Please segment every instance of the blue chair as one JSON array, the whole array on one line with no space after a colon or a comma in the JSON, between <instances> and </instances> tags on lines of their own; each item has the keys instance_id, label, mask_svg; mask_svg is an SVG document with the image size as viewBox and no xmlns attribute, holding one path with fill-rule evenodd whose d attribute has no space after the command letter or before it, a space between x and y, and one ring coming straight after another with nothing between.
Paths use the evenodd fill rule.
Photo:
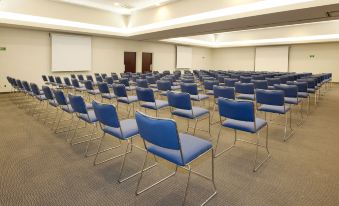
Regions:
<instances>
[{"instance_id":1,"label":"blue chair","mask_svg":"<svg viewBox=\"0 0 339 206\"><path fill-rule=\"evenodd\" d=\"M268 125L266 121L255 116L255 107L253 102L249 101L240 101L232 100L224 98L218 98L218 102L220 119L220 127L217 142L215 149L216 153L215 157L217 157L223 153L229 150L235 146L237 141L241 141L252 144L256 145L256 151L254 163L253 172L256 172L262 165L265 162L270 158L270 153L268 149ZM221 133L222 127L233 129L235 133L233 145L219 153L217 153L217 150ZM237 131L241 131L256 134L256 140L255 142L243 140L237 137ZM264 128L266 126L266 145L259 145L260 130ZM258 163L258 147L264 147L267 154L265 159ZM226 118L226 120L222 122L222 117Z\"/></svg>"},{"instance_id":2,"label":"blue chair","mask_svg":"<svg viewBox=\"0 0 339 206\"><path fill-rule=\"evenodd\" d=\"M306 82L297 82L293 81L291 82L287 82L287 84L292 85L296 85L298 88L298 93L297 93L299 98L303 99L307 99L307 115L309 115L310 109L310 94L308 92L308 83Z\"/></svg>"},{"instance_id":3,"label":"blue chair","mask_svg":"<svg viewBox=\"0 0 339 206\"><path fill-rule=\"evenodd\" d=\"M284 135L283 140L285 141L290 137L292 136L294 132L292 126L292 112L290 106L286 105L285 102L284 95L285 97L284 91L278 90L263 90L260 89L256 90L256 102L261 105L257 107L257 110L265 113L265 120L267 119L266 114L267 113L271 113L280 115L284 115L285 117ZM290 133L287 133L288 119L288 112L290 117L289 119L289 123Z\"/></svg>"},{"instance_id":4,"label":"blue chair","mask_svg":"<svg viewBox=\"0 0 339 206\"><path fill-rule=\"evenodd\" d=\"M74 89L74 87L71 82L69 78L68 77L64 77L65 87L67 89Z\"/></svg>"},{"instance_id":5,"label":"blue chair","mask_svg":"<svg viewBox=\"0 0 339 206\"><path fill-rule=\"evenodd\" d=\"M90 99L90 96L89 95L92 95L93 95L95 99L96 95L100 94L100 91L98 89L94 89L94 88L93 84L91 80L86 80L85 82L84 80L84 84L87 92L89 94L88 96L88 99Z\"/></svg>"},{"instance_id":6,"label":"blue chair","mask_svg":"<svg viewBox=\"0 0 339 206\"><path fill-rule=\"evenodd\" d=\"M147 80L145 79L137 79L136 82L137 87L144 88L150 88ZM158 92L158 89L156 88L151 88L154 92Z\"/></svg>"},{"instance_id":7,"label":"blue chair","mask_svg":"<svg viewBox=\"0 0 339 206\"><path fill-rule=\"evenodd\" d=\"M54 90L51 92L53 92L55 99L58 105L62 112L60 116L58 122L57 120L57 125L54 131L56 133L58 133L67 132L66 139L67 139L69 132L70 132L73 125L74 115L73 116L74 111L69 102L68 98L67 98L62 90ZM67 121L71 120L71 123L67 126L60 128L59 127L61 121L65 113L67 113L71 115L72 116L71 119L64 120ZM67 130L63 130L59 131L59 129L65 129L63 128L68 128Z\"/></svg>"},{"instance_id":8,"label":"blue chair","mask_svg":"<svg viewBox=\"0 0 339 206\"><path fill-rule=\"evenodd\" d=\"M140 134L147 152L144 161L136 191L136 196L146 191L176 174L178 167L181 167L189 172L184 196L183 205L185 204L188 192L189 185L191 177L191 174L195 174L208 180L213 184L213 193L204 201L202 205L206 204L209 200L215 196L217 192L214 180L214 152L212 144L210 142L197 137L186 134L178 133L176 122L174 120L153 118L145 115L137 111L136 115L136 119ZM144 175L144 172L149 168L146 168L147 158L150 153L165 160L175 165L175 171L166 177L149 186L144 189L140 190L140 184ZM193 170L191 164L195 160L209 152L211 152L211 162L212 160L211 168L212 174L210 178Z\"/></svg>"},{"instance_id":9,"label":"blue chair","mask_svg":"<svg viewBox=\"0 0 339 206\"><path fill-rule=\"evenodd\" d=\"M102 82L98 82L98 88L100 92L101 96L101 100L103 101L105 99L109 100L112 104L112 100L116 98L115 94L110 92L109 88L108 83Z\"/></svg>"},{"instance_id":10,"label":"blue chair","mask_svg":"<svg viewBox=\"0 0 339 206\"><path fill-rule=\"evenodd\" d=\"M40 91L39 87L34 83L30 83L30 87L32 91L33 95L38 101L38 103L33 106L32 111L32 112L33 117L38 111L36 111L40 108L39 107L43 101L47 100L47 99L44 94L44 93Z\"/></svg>"},{"instance_id":11,"label":"blue chair","mask_svg":"<svg viewBox=\"0 0 339 206\"><path fill-rule=\"evenodd\" d=\"M240 82L243 83L251 83L252 77L244 76L240 76Z\"/></svg>"},{"instance_id":12,"label":"blue chair","mask_svg":"<svg viewBox=\"0 0 339 206\"><path fill-rule=\"evenodd\" d=\"M254 83L254 88L257 89L262 89L267 90L268 88L268 84L267 80L252 80L253 85Z\"/></svg>"},{"instance_id":13,"label":"blue chair","mask_svg":"<svg viewBox=\"0 0 339 206\"><path fill-rule=\"evenodd\" d=\"M73 78L71 80L73 88L74 88L74 92L79 91L77 92L81 92L79 93L86 91L86 88L82 86L80 86L79 81L77 79ZM82 83L84 81L83 79Z\"/></svg>"},{"instance_id":14,"label":"blue chair","mask_svg":"<svg viewBox=\"0 0 339 206\"><path fill-rule=\"evenodd\" d=\"M137 87L136 91L138 100L141 107L145 108L145 111L146 113L146 109L150 109L155 110L156 114L157 118L158 116L158 110L168 107L169 105L167 101L160 100L156 100L154 96L154 92L151 88L147 88Z\"/></svg>"},{"instance_id":15,"label":"blue chair","mask_svg":"<svg viewBox=\"0 0 339 206\"><path fill-rule=\"evenodd\" d=\"M42 75L42 78L45 84L48 84L46 85L50 84L46 75Z\"/></svg>"},{"instance_id":16,"label":"blue chair","mask_svg":"<svg viewBox=\"0 0 339 206\"><path fill-rule=\"evenodd\" d=\"M239 82L235 83L235 91L237 94L237 99L242 100L248 100L253 101L255 100L254 85L253 83L242 83Z\"/></svg>"},{"instance_id":17,"label":"blue chair","mask_svg":"<svg viewBox=\"0 0 339 206\"><path fill-rule=\"evenodd\" d=\"M117 99L117 104L116 106L118 110L119 104L119 103L123 103L127 105L128 107L128 118L130 115L130 113L133 108L133 114L135 110L135 108L134 103L138 101L137 96L128 96L127 93L126 89L124 84L116 84L114 85L113 86L113 90L115 95Z\"/></svg>"},{"instance_id":18,"label":"blue chair","mask_svg":"<svg viewBox=\"0 0 339 206\"><path fill-rule=\"evenodd\" d=\"M160 80L158 81L157 82L157 87L160 92L160 95L165 96L167 96L167 92L170 91L172 91L171 84L171 82L169 81Z\"/></svg>"},{"instance_id":19,"label":"blue chair","mask_svg":"<svg viewBox=\"0 0 339 206\"><path fill-rule=\"evenodd\" d=\"M235 83L239 81L238 79L226 78L224 79L225 83L224 81L225 85L225 86L230 87L235 87Z\"/></svg>"},{"instance_id":20,"label":"blue chair","mask_svg":"<svg viewBox=\"0 0 339 206\"><path fill-rule=\"evenodd\" d=\"M56 85L57 86L60 88L64 88L66 85L62 83L62 81L60 77L58 76L55 77Z\"/></svg>"},{"instance_id":21,"label":"blue chair","mask_svg":"<svg viewBox=\"0 0 339 206\"><path fill-rule=\"evenodd\" d=\"M292 106L298 106L299 108L300 118L297 124L300 125L302 124L303 120L303 111L301 98L298 97L298 87L295 85L291 85L282 84L278 85L275 85L276 90L280 90L284 91L285 95L285 103L286 103Z\"/></svg>"},{"instance_id":22,"label":"blue chair","mask_svg":"<svg viewBox=\"0 0 339 206\"><path fill-rule=\"evenodd\" d=\"M232 87L220 86L214 85L213 89L214 93L214 104L211 118L211 122L214 118L214 114L217 107L218 102L218 98L220 97L230 99L235 99L235 89ZM216 122L212 122L212 124L214 124L218 122L218 121Z\"/></svg>"},{"instance_id":23,"label":"blue chair","mask_svg":"<svg viewBox=\"0 0 339 206\"><path fill-rule=\"evenodd\" d=\"M280 82L280 78L266 78L268 85L268 89L272 89L273 91L275 89L274 85L278 85L282 82Z\"/></svg>"},{"instance_id":24,"label":"blue chair","mask_svg":"<svg viewBox=\"0 0 339 206\"><path fill-rule=\"evenodd\" d=\"M119 83L125 85L125 89L128 91L133 91L137 88L135 86L131 86L129 82L129 79L127 78L122 78L118 80L121 82Z\"/></svg>"},{"instance_id":25,"label":"blue chair","mask_svg":"<svg viewBox=\"0 0 339 206\"><path fill-rule=\"evenodd\" d=\"M44 119L44 123L47 123L52 124L52 128L53 128L57 118L58 114L58 104L55 99L53 95L52 90L47 86L42 86L42 90L45 96L48 103L46 108L45 110L47 114L46 118ZM47 110L51 107L57 111L54 112L50 112ZM54 114L55 112L55 116L50 117L50 114ZM50 119L53 119L53 121L49 122L46 121ZM38 118L39 120L40 118L40 113Z\"/></svg>"},{"instance_id":26,"label":"blue chair","mask_svg":"<svg viewBox=\"0 0 339 206\"><path fill-rule=\"evenodd\" d=\"M209 99L208 95L204 94L199 94L197 84L193 83L182 83L181 86L181 91L184 93L188 93L190 96L191 100L196 101L200 101L207 100Z\"/></svg>"},{"instance_id":27,"label":"blue chair","mask_svg":"<svg viewBox=\"0 0 339 206\"><path fill-rule=\"evenodd\" d=\"M82 74L78 74L77 76L80 83L83 83L85 80L83 75Z\"/></svg>"},{"instance_id":28,"label":"blue chair","mask_svg":"<svg viewBox=\"0 0 339 206\"><path fill-rule=\"evenodd\" d=\"M157 88L156 79L154 76L148 76L146 77L147 83L148 83L150 88Z\"/></svg>"},{"instance_id":29,"label":"blue chair","mask_svg":"<svg viewBox=\"0 0 339 206\"><path fill-rule=\"evenodd\" d=\"M49 83L50 85L55 86L57 85L53 76L51 75L48 76Z\"/></svg>"},{"instance_id":30,"label":"blue chair","mask_svg":"<svg viewBox=\"0 0 339 206\"><path fill-rule=\"evenodd\" d=\"M120 168L119 178L118 180L120 183L131 178L136 176L136 175L141 173L141 170L123 179L122 178L122 173L123 173L127 155L132 152L132 146L145 152L145 149L139 147L133 143L133 139L139 134L138 127L135 119L127 119L120 121L117 112L116 108L112 105L108 104L102 104L94 101L92 102L94 111L103 132L103 134L101 138L100 143L95 154L95 158L93 164L96 165L101 164L120 157L124 157L123 158L122 164ZM121 147L121 143L122 141L127 143L126 147L125 152L103 160L98 161L98 156L103 153ZM104 149L103 149L103 140L107 134L116 139L119 140L119 145Z\"/></svg>"},{"instance_id":31,"label":"blue chair","mask_svg":"<svg viewBox=\"0 0 339 206\"><path fill-rule=\"evenodd\" d=\"M208 130L205 132L209 132L208 133L211 138L210 127L210 111L204 108L192 106L192 101L191 103L190 95L187 93L182 93L168 92L167 95L168 101L171 108L171 118L173 118L173 115L183 118L187 119L187 127L186 132L187 134L190 127L189 126L189 120L195 120L193 135L195 135L197 125L198 121L204 120L204 119L208 118ZM201 130L204 131L206 130Z\"/></svg>"},{"instance_id":32,"label":"blue chair","mask_svg":"<svg viewBox=\"0 0 339 206\"><path fill-rule=\"evenodd\" d=\"M219 81L217 80L206 80L205 82L204 80L204 84L205 94L210 95L214 95L213 91L213 87L216 85L217 86L219 85Z\"/></svg>"},{"instance_id":33,"label":"blue chair","mask_svg":"<svg viewBox=\"0 0 339 206\"><path fill-rule=\"evenodd\" d=\"M94 140L98 139L98 137L95 137L96 131L96 122L98 121L93 109L88 109L84 100L82 96L78 95L68 94L68 96L70 104L78 118L78 121L77 121L75 130L70 140L70 144L73 145L79 144L87 142L87 145L85 153L85 157L95 155L95 153L91 154L88 154L88 150L90 143ZM79 125L81 119L86 124L92 125L93 127L90 133L86 135L76 137L77 132L79 128ZM72 142L77 139L83 138L85 137L89 137L88 139L76 142Z\"/></svg>"}]
</instances>

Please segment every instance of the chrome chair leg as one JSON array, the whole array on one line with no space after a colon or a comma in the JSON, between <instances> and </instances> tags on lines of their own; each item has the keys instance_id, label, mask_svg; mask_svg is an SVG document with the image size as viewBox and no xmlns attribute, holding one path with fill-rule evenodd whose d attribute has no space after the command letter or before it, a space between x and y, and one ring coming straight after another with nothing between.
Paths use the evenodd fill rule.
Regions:
<instances>
[{"instance_id":1,"label":"chrome chair leg","mask_svg":"<svg viewBox=\"0 0 339 206\"><path fill-rule=\"evenodd\" d=\"M271 158L271 155L268 149L268 125L266 125L266 143L265 147L267 154L267 155L264 160L260 161L257 165L258 160L258 156L259 144L260 146L259 142L260 132L257 133L256 150L255 158L254 163L253 172L256 172L265 162Z\"/></svg>"},{"instance_id":2,"label":"chrome chair leg","mask_svg":"<svg viewBox=\"0 0 339 206\"><path fill-rule=\"evenodd\" d=\"M225 149L218 153L217 154L217 150L219 143L220 138L221 134L222 126L220 123L220 126L218 134L217 142L214 150L215 150L214 154L215 152L214 158L216 158L218 157L222 154L228 151L234 147L235 147L237 139L237 132L235 129L234 132L235 132L233 145L232 145L229 147Z\"/></svg>"}]
</instances>

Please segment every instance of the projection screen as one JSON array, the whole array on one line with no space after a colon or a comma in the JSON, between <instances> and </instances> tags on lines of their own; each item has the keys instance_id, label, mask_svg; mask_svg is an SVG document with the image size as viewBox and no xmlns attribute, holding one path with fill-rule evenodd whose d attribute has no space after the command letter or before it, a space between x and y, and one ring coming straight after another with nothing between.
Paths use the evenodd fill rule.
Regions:
<instances>
[{"instance_id":1,"label":"projection screen","mask_svg":"<svg viewBox=\"0 0 339 206\"><path fill-rule=\"evenodd\" d=\"M191 47L181 46L177 46L176 49L176 68L179 69L191 69L192 67L192 49Z\"/></svg>"},{"instance_id":2,"label":"projection screen","mask_svg":"<svg viewBox=\"0 0 339 206\"><path fill-rule=\"evenodd\" d=\"M51 60L52 58L51 65L51 69L53 72L66 71L90 71L92 63L92 54L91 37L85 36L74 35L62 34L51 33Z\"/></svg>"},{"instance_id":3,"label":"projection screen","mask_svg":"<svg viewBox=\"0 0 339 206\"><path fill-rule=\"evenodd\" d=\"M263 71L282 72L288 72L289 58L289 47L287 46L274 46L272 47L258 47L256 48L255 61L255 71Z\"/></svg>"}]
</instances>

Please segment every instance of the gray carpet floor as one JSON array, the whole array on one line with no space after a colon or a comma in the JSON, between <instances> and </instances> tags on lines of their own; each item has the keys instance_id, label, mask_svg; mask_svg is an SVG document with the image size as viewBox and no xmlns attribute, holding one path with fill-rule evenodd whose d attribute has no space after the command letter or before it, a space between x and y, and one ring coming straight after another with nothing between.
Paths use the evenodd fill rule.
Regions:
<instances>
[{"instance_id":1,"label":"gray carpet floor","mask_svg":"<svg viewBox=\"0 0 339 206\"><path fill-rule=\"evenodd\" d=\"M66 142L65 133L54 134L51 129L51 125L38 121L22 109L18 108L9 98L7 94L1 94L0 99L0 205L89 205L181 205L183 198L187 176L187 172L181 170L173 177L140 195L135 197L135 192L138 176L120 184L117 181L122 160L119 158L97 166L93 166L93 157L84 158L86 143L73 146ZM282 142L283 128L278 125L270 125L269 136L269 146L272 158L267 162L256 172L252 172L252 167L255 151L255 146L239 142L236 147L216 159L215 164L216 185L218 193L207 205L230 205L234 206L247 205L265 205L269 206L276 205L335 206L339 204L339 88L334 87L323 96L317 108L312 105L310 115L301 127L295 127L297 133L286 142ZM213 191L210 182L193 175L186 205L199 205ZM173 171L173 166L160 160L161 165L145 173L142 186L146 186ZM127 158L125 175L131 174L140 169L145 153L135 149ZM194 169L210 175L210 159L207 155L192 165ZM227 147L233 141L233 132L224 128L222 134L221 147ZM218 133L219 125L212 125L212 134L214 145ZM177 119L180 131L185 131L186 120ZM113 139L106 135L105 146L109 146L117 141ZM101 159L123 151L119 150L104 153ZM91 152L96 150L98 142L94 142L89 148ZM244 133L238 135L250 140L255 137ZM198 128L207 128L207 121L198 124ZM165 110L161 112L161 117L169 117L169 112ZM206 132L198 132L197 136L208 138ZM139 137L135 140L139 146L141 142ZM149 158L148 164L152 164L152 158ZM261 150L260 159L265 154ZM277 118L276 121L283 121L283 118ZM80 132L85 133L89 131L85 129ZM63 126L68 123L64 121Z\"/></svg>"}]
</instances>

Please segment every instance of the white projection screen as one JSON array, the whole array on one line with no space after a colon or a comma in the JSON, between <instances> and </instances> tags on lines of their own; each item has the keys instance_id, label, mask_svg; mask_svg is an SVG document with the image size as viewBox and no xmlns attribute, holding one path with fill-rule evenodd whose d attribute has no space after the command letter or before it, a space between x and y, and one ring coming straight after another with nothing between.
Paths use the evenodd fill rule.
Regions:
<instances>
[{"instance_id":1,"label":"white projection screen","mask_svg":"<svg viewBox=\"0 0 339 206\"><path fill-rule=\"evenodd\" d=\"M176 49L176 68L179 69L191 69L192 67L192 49L191 47L181 46L177 46Z\"/></svg>"},{"instance_id":2,"label":"white projection screen","mask_svg":"<svg viewBox=\"0 0 339 206\"><path fill-rule=\"evenodd\" d=\"M273 46L271 47L257 47L256 49L255 62L255 71L262 71L281 72L288 72L289 60L289 47L287 46Z\"/></svg>"},{"instance_id":3,"label":"white projection screen","mask_svg":"<svg viewBox=\"0 0 339 206\"><path fill-rule=\"evenodd\" d=\"M68 71L90 71L92 63L92 54L91 37L85 36L74 35L62 34L51 33L51 53L52 55L51 68L53 72Z\"/></svg>"}]
</instances>

